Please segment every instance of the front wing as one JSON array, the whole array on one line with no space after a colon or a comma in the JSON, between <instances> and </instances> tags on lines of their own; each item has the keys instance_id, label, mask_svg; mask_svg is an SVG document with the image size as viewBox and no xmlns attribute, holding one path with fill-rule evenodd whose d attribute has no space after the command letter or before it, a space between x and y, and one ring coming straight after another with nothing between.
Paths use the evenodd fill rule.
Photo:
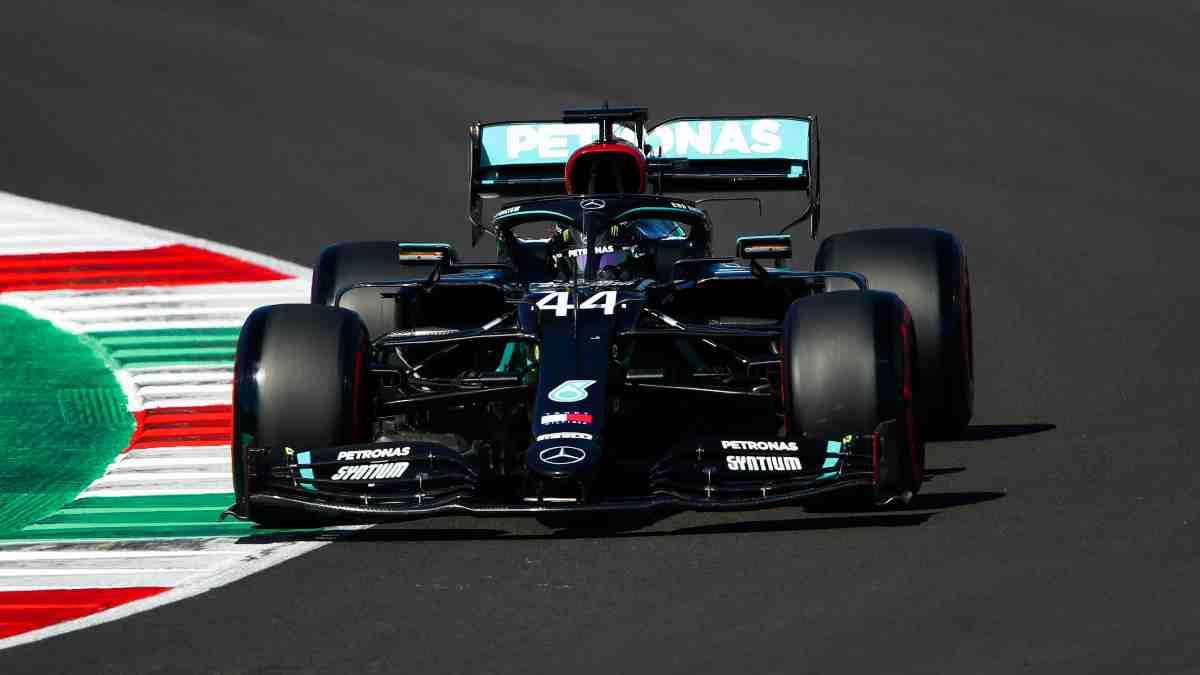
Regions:
<instances>
[{"instance_id":1,"label":"front wing","mask_svg":"<svg viewBox=\"0 0 1200 675\"><path fill-rule=\"evenodd\" d=\"M226 514L254 520L256 511L288 512L329 522L369 523L463 514L485 517L542 516L557 514L596 514L647 511L728 511L760 509L795 503L840 491L873 489L876 502L884 503L903 496L896 487L902 483L903 462L908 461L896 423L887 421L870 434L828 440L763 438L747 440L695 439L665 453L649 470L646 494L630 496L602 496L569 498L535 495L498 500L487 489L476 457L433 443L381 443L313 449L252 448L245 454L241 485L236 486L237 502Z\"/></svg>"}]
</instances>

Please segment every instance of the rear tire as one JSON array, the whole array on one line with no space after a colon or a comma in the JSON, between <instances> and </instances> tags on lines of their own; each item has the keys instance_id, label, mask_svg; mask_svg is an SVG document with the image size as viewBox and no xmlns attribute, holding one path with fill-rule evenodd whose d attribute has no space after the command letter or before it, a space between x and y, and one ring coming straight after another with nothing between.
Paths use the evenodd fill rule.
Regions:
<instances>
[{"instance_id":1,"label":"rear tire","mask_svg":"<svg viewBox=\"0 0 1200 675\"><path fill-rule=\"evenodd\" d=\"M231 447L236 498L235 512L263 525L284 527L315 523L290 513L250 506L247 499L253 487L243 474L245 452L248 447L326 447L368 441L373 417L369 408L367 371L369 347L366 329L358 315L348 309L296 304L260 307L248 316L239 337L235 367L233 407L234 434Z\"/></svg>"},{"instance_id":2,"label":"rear tire","mask_svg":"<svg viewBox=\"0 0 1200 675\"><path fill-rule=\"evenodd\" d=\"M814 269L858 272L866 277L870 288L898 294L911 313L914 326L917 358L917 422L925 438L957 437L965 430L973 414L974 376L970 290L966 258L961 245L953 235L942 230L922 228L889 228L848 232L825 238L817 252ZM851 281L835 279L829 281L831 291L855 288Z\"/></svg>"},{"instance_id":3,"label":"rear tire","mask_svg":"<svg viewBox=\"0 0 1200 675\"><path fill-rule=\"evenodd\" d=\"M916 493L924 476L924 445L913 426L913 335L911 319L902 301L895 294L879 291L844 291L819 294L794 301L783 322L783 391L785 423L790 434L801 433L813 439L839 439L848 434L871 435L882 423L894 419L905 433L904 456L888 485L876 486L880 494Z\"/></svg>"},{"instance_id":4,"label":"rear tire","mask_svg":"<svg viewBox=\"0 0 1200 675\"><path fill-rule=\"evenodd\" d=\"M368 289L357 289L343 292L362 282L379 282L428 277L439 263L433 262L425 263L399 262L399 241L361 241L335 244L323 249L314 266L310 298L312 303L331 307L338 306L358 313L367 327L369 335L372 339L404 326L400 305L391 298L383 298L379 292Z\"/></svg>"}]
</instances>

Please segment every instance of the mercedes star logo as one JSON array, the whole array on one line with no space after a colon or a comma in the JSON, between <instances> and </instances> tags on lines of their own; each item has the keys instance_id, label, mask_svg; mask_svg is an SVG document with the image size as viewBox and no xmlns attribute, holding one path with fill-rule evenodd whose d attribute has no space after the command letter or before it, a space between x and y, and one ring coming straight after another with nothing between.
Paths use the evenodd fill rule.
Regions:
<instances>
[{"instance_id":1,"label":"mercedes star logo","mask_svg":"<svg viewBox=\"0 0 1200 675\"><path fill-rule=\"evenodd\" d=\"M581 208L585 210L595 210L605 208L605 202L602 200L590 199L580 201Z\"/></svg>"},{"instance_id":2,"label":"mercedes star logo","mask_svg":"<svg viewBox=\"0 0 1200 675\"><path fill-rule=\"evenodd\" d=\"M565 465L581 462L586 456L585 451L579 448L568 446L557 446L544 449L539 453L539 459L547 464L556 465Z\"/></svg>"}]
</instances>

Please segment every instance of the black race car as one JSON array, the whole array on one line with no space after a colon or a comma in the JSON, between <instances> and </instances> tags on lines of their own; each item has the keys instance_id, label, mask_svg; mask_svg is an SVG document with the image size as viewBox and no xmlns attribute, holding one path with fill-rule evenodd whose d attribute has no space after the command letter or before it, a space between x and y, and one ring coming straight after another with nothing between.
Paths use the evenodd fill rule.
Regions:
<instances>
[{"instance_id":1,"label":"black race car","mask_svg":"<svg viewBox=\"0 0 1200 675\"><path fill-rule=\"evenodd\" d=\"M787 227L808 220L815 238L820 214L816 121L808 117L678 118L647 129L644 108L567 111L561 122L514 122L471 126L470 217L473 243L490 234L497 242L498 262L465 265L449 244L384 241L342 243L323 250L313 272L311 304L263 306L248 317L239 339L234 388L233 468L237 498L228 513L272 526L395 520L446 514L531 515L553 525L682 510L741 510L815 501L839 492L877 504L905 502L921 487L925 438L958 434L971 418L973 394L970 299L966 260L956 237L937 229L897 228L854 231L824 239L810 273L784 267L793 250L788 233L738 239L738 259L711 256L713 228L702 201L662 193L787 190L807 193L808 209ZM490 197L543 195L505 204L485 223L481 203Z\"/></svg>"}]
</instances>

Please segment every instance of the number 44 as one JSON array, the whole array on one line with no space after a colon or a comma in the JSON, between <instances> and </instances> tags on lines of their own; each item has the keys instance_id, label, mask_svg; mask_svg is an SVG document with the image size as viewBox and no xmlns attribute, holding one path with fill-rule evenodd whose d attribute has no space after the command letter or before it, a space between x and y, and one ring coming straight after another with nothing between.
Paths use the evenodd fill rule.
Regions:
<instances>
[{"instance_id":1,"label":"number 44","mask_svg":"<svg viewBox=\"0 0 1200 675\"><path fill-rule=\"evenodd\" d=\"M568 291L557 291L549 293L539 300L535 305L541 310L554 309L556 317L565 317L570 310L602 309L605 315L612 315L615 310L617 299L617 291L610 290L596 293L581 303L576 307L570 303L570 295Z\"/></svg>"}]
</instances>

